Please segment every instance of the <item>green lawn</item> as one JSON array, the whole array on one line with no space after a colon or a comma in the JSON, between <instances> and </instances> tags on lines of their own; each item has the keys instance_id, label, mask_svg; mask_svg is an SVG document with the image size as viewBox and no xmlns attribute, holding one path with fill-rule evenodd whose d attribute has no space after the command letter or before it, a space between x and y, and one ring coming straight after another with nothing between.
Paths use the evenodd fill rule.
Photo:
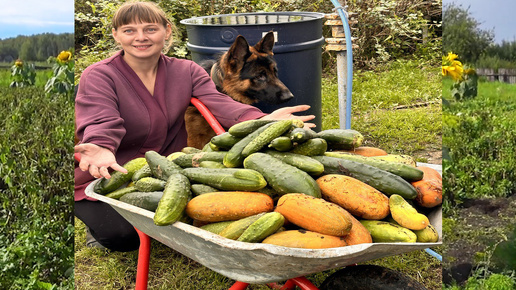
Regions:
<instances>
[{"instance_id":1,"label":"green lawn","mask_svg":"<svg viewBox=\"0 0 516 290\"><path fill-rule=\"evenodd\" d=\"M420 66L414 62L396 62L376 73L368 72L355 72L352 128L360 131L366 138L366 144L379 147L393 153L411 154L417 156L427 150L441 150L441 82L438 68ZM76 218L75 253L75 273L76 289L130 289L134 287L136 271L137 253L110 253L85 247L85 226ZM228 289L234 282L177 253L156 241L153 241L150 262L149 289L158 289L191 290L194 284L195 289ZM410 253L372 261L366 263L382 265L404 273L421 282L429 289L441 289L441 265L439 261L422 250ZM323 78L322 129L338 128L338 115L337 87L335 78ZM326 277L338 269L307 276L315 285L320 285ZM425 102L424 107L401 109L392 109L396 106ZM270 289L262 285L252 285L247 289ZM441 246L436 251L441 253ZM426 161L423 157L419 161Z\"/></svg>"}]
</instances>

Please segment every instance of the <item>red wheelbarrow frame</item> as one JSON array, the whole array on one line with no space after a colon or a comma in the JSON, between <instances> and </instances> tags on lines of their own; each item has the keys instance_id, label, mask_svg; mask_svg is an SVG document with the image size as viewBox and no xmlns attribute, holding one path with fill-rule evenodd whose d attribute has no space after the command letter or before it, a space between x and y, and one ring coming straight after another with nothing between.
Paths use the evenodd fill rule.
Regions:
<instances>
[{"instance_id":1,"label":"red wheelbarrow frame","mask_svg":"<svg viewBox=\"0 0 516 290\"><path fill-rule=\"evenodd\" d=\"M135 290L147 290L150 256L151 239L147 234L135 228L139 236L140 242L138 257L136 281ZM272 289L292 290L297 286L302 290L317 290L319 289L306 278L302 276L302 277L293 278L286 281L284 285L280 285L275 283L268 283L267 285ZM217 135L225 133L224 129L209 110L202 102L195 98L191 98L191 102L199 111L206 120ZM245 290L249 284L244 282L237 281L227 290ZM80 161L80 155L75 152L75 159Z\"/></svg>"}]
</instances>

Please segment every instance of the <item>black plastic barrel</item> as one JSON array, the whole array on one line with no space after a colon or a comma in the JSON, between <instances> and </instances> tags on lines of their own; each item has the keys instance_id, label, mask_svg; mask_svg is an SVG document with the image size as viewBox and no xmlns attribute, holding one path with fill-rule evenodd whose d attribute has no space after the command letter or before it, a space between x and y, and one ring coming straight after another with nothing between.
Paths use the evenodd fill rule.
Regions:
<instances>
[{"instance_id":1,"label":"black plastic barrel","mask_svg":"<svg viewBox=\"0 0 516 290\"><path fill-rule=\"evenodd\" d=\"M182 24L186 25L188 40L187 47L191 52L193 61L198 62L208 59L216 59L223 52L228 50L238 35L244 36L252 47L269 31L274 31L276 40L273 51L277 63L279 79L287 86L294 96L290 101L277 105L259 103L255 105L268 114L278 108L303 104L311 105L311 110L300 114L312 114L316 116L315 121L317 131L321 129L321 103L322 47L324 40L322 33L324 14L311 12L272 12L270 13L250 13L230 14L198 17L182 20Z\"/></svg>"}]
</instances>

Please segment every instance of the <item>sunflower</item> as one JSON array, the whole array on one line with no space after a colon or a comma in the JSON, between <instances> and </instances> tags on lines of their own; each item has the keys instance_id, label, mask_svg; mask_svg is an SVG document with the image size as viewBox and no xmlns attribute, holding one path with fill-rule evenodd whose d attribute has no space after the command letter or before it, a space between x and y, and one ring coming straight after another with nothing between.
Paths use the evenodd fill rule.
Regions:
<instances>
[{"instance_id":1,"label":"sunflower","mask_svg":"<svg viewBox=\"0 0 516 290\"><path fill-rule=\"evenodd\" d=\"M62 62L67 62L71 60L72 56L71 52L67 51L62 51L57 57L58 60Z\"/></svg>"}]
</instances>

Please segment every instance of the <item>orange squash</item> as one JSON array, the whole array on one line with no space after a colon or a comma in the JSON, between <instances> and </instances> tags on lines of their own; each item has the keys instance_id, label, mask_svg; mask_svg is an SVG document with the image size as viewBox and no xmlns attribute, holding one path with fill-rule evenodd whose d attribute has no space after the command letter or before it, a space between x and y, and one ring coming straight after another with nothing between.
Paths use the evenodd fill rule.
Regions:
<instances>
[{"instance_id":1,"label":"orange squash","mask_svg":"<svg viewBox=\"0 0 516 290\"><path fill-rule=\"evenodd\" d=\"M345 236L351 231L352 223L346 210L339 206L323 199L310 196L305 194L295 193L290 193L282 196L278 201L275 211L279 212L288 220L292 223L304 229L327 235L340 236Z\"/></svg>"},{"instance_id":2,"label":"orange squash","mask_svg":"<svg viewBox=\"0 0 516 290\"><path fill-rule=\"evenodd\" d=\"M422 207L431 208L442 204L442 178L438 171L432 168L424 166L418 166L417 168L424 172L423 179L415 182L410 183L416 188L417 194L415 202Z\"/></svg>"},{"instance_id":3,"label":"orange squash","mask_svg":"<svg viewBox=\"0 0 516 290\"><path fill-rule=\"evenodd\" d=\"M299 248L305 248L314 249L327 248L342 247L347 245L343 237L339 237L328 235L318 233L304 230L287 230L289 231L284 231L271 235L261 242L263 243L286 247Z\"/></svg>"},{"instance_id":4,"label":"orange squash","mask_svg":"<svg viewBox=\"0 0 516 290\"><path fill-rule=\"evenodd\" d=\"M335 174L331 174L320 177L316 181L320 188L323 198L340 206L359 218L378 220L385 218L389 215L389 200L386 195L369 185L359 180L348 176Z\"/></svg>"},{"instance_id":5,"label":"orange squash","mask_svg":"<svg viewBox=\"0 0 516 290\"><path fill-rule=\"evenodd\" d=\"M215 222L233 220L237 220L263 212L271 212L274 208L274 204L272 198L264 193L252 192L230 191L213 192L200 195L195 197L188 202L186 208L186 214L195 220L207 222Z\"/></svg>"},{"instance_id":6,"label":"orange squash","mask_svg":"<svg viewBox=\"0 0 516 290\"><path fill-rule=\"evenodd\" d=\"M367 243L372 243L372 237L369 231L358 220L350 214L348 213L350 218L352 222L352 226L351 230L347 235L343 237L347 245L353 245Z\"/></svg>"},{"instance_id":7,"label":"orange squash","mask_svg":"<svg viewBox=\"0 0 516 290\"><path fill-rule=\"evenodd\" d=\"M385 150L378 148L365 146L361 146L351 150L339 150L339 152L344 152L359 155L368 157L377 156L383 156L388 154Z\"/></svg>"}]
</instances>

